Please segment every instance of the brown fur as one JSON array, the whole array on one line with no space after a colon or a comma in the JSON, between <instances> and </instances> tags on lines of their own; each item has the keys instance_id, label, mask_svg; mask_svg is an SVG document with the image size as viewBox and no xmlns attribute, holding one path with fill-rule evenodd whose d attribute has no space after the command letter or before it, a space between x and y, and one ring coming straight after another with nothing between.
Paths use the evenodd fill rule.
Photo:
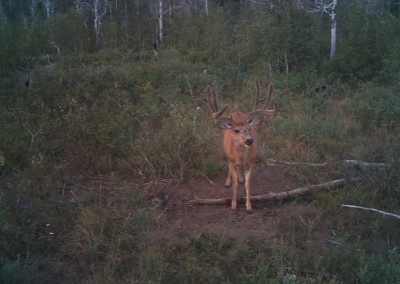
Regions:
<instances>
[{"instance_id":1,"label":"brown fur","mask_svg":"<svg viewBox=\"0 0 400 284\"><path fill-rule=\"evenodd\" d=\"M215 81L208 89L208 103L219 129L223 130L223 145L224 151L229 161L229 170L225 185L226 187L233 186L233 194L231 207L234 211L237 207L237 192L238 182L245 183L246 193L246 211L252 211L250 196L251 198L251 191L252 173L255 166L255 162L258 148L258 137L255 128L263 123L266 116L275 114L275 109L271 110L266 109L272 97L273 91L273 87L270 83L268 90L269 96L263 100L259 100L259 81L256 79L256 101L253 112L247 113L243 113L238 111L234 112L227 116L222 116L223 112L227 109L227 104L219 111L218 107L216 87ZM264 105L260 110L257 106L264 101ZM243 179L243 172L245 176Z\"/></svg>"},{"instance_id":2,"label":"brown fur","mask_svg":"<svg viewBox=\"0 0 400 284\"><path fill-rule=\"evenodd\" d=\"M246 194L246 210L250 211L252 208L250 200L251 192L251 179L253 170L255 166L258 144L258 137L254 127L249 126L247 119L247 115L241 112L235 112L230 115L231 120L231 128L225 130L225 127L219 127L224 130L223 137L223 143L224 151L229 161L229 170L225 186L228 187L232 184L233 188L232 209L236 209L237 205L237 192L238 182L242 183L245 182ZM250 139L252 140L252 144L247 146L246 142ZM243 172L245 175L245 180L243 177ZM235 132L239 130L239 134Z\"/></svg>"}]
</instances>

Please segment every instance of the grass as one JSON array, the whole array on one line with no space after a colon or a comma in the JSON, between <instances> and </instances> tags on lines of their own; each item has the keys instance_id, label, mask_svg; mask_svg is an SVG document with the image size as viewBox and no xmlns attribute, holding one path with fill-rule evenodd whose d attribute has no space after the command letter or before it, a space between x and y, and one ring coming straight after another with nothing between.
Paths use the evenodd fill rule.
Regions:
<instances>
[{"instance_id":1,"label":"grass","mask_svg":"<svg viewBox=\"0 0 400 284\"><path fill-rule=\"evenodd\" d=\"M314 183L344 176L361 176L362 183L347 186L339 192L319 193L306 200L314 209L305 213L279 217L278 223L283 240L267 248L259 240L237 241L205 231L197 236L184 235L179 239L148 243L144 236L162 223L168 213L152 209L146 195L146 186L173 180L181 183L200 174L212 177L224 174L220 141L202 99L205 87L215 78L226 78L224 71L213 65L211 71L189 64L178 55L156 61L144 60L133 66L100 63L97 58L86 58L86 70L70 68L67 58L51 71L37 71L35 87L30 93L17 83L21 74L13 74L16 88L7 87L7 93L1 99L0 116L2 123L0 134L0 233L0 279L6 279L5 283L44 282L75 283L79 282L112 283L395 283L400 281L398 227L398 221L370 213L341 209L340 204L353 204L397 212L400 197L398 169L399 163L398 127L400 102L397 97L398 86L381 86L374 84L361 84L357 88L344 85L331 85L324 94L312 94L306 87L311 75L274 78L279 115L268 122L269 126L260 130L261 139L268 142L265 153L260 154L261 161L270 158L301 162L328 162L330 166L319 170L302 167L293 170L291 176L302 184ZM252 95L254 78L245 78L242 83L229 78L219 86L222 101L231 103L232 107L245 102L243 108L250 107L248 97ZM345 159L353 159L387 163L391 167L384 171L345 167L336 162ZM322 237L333 242L327 245L317 241ZM193 88L190 95L188 80Z\"/></svg>"}]
</instances>

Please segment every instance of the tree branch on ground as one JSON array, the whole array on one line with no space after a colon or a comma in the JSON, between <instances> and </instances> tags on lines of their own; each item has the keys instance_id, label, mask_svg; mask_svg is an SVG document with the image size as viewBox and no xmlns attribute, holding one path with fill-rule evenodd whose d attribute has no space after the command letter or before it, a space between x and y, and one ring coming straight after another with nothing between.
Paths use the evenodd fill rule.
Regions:
<instances>
[{"instance_id":1,"label":"tree branch on ground","mask_svg":"<svg viewBox=\"0 0 400 284\"><path fill-rule=\"evenodd\" d=\"M372 168L385 169L390 167L390 165L384 163L374 162L368 162L356 160L345 160L338 162L344 165L351 166L358 166L364 168ZM295 162L281 161L273 159L267 159L267 161L268 165L273 166L277 165L296 166L300 166L321 167L326 167L329 165L327 162L323 163L307 163Z\"/></svg>"},{"instance_id":2,"label":"tree branch on ground","mask_svg":"<svg viewBox=\"0 0 400 284\"><path fill-rule=\"evenodd\" d=\"M281 200L285 200L293 197L298 196L310 195L319 190L330 189L341 186L350 182L358 182L361 178L347 178L345 179L340 179L331 181L324 183L314 185L310 185L292 190L284 192L271 192L266 194L258 195L251 196L251 201L260 201ZM189 200L187 204L194 205L220 205L231 204L231 198L225 198L205 199L195 196L195 199ZM238 202L243 203L246 201L246 197L238 198Z\"/></svg>"},{"instance_id":3,"label":"tree branch on ground","mask_svg":"<svg viewBox=\"0 0 400 284\"><path fill-rule=\"evenodd\" d=\"M305 163L293 162L283 161L272 159L267 159L267 162L269 166L283 165L290 166L301 166L320 167L324 167L328 166L328 163Z\"/></svg>"},{"instance_id":4,"label":"tree branch on ground","mask_svg":"<svg viewBox=\"0 0 400 284\"><path fill-rule=\"evenodd\" d=\"M342 205L342 207L351 208L359 209L364 210L376 212L385 215L397 218L398 219L400 219L400 215L383 211L374 208L360 207L362 206L348 205Z\"/></svg>"},{"instance_id":5,"label":"tree branch on ground","mask_svg":"<svg viewBox=\"0 0 400 284\"><path fill-rule=\"evenodd\" d=\"M355 165L366 168L388 168L391 167L387 164L383 163L378 163L372 162L374 163L361 161L355 160L344 160L341 162L345 165Z\"/></svg>"}]
</instances>

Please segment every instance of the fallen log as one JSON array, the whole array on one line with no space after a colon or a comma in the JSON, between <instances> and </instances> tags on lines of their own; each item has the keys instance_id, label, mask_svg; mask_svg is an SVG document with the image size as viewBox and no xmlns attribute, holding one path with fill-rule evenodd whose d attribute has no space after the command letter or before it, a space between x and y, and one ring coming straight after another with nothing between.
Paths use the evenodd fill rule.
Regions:
<instances>
[{"instance_id":1,"label":"fallen log","mask_svg":"<svg viewBox=\"0 0 400 284\"><path fill-rule=\"evenodd\" d=\"M346 166L357 166L361 168L378 169L385 169L390 168L390 165L384 163L374 162L368 162L356 160L344 160L339 162L338 163L338 164L342 164ZM319 167L321 168L326 167L329 165L327 162L323 163L313 163L295 162L291 162L272 159L267 159L267 162L269 166L275 166L279 165L290 166L302 166L315 167Z\"/></svg>"},{"instance_id":2,"label":"fallen log","mask_svg":"<svg viewBox=\"0 0 400 284\"><path fill-rule=\"evenodd\" d=\"M269 166L283 165L290 166L301 166L320 167L327 167L328 165L328 163L309 163L293 162L283 161L272 159L267 159L267 162Z\"/></svg>"},{"instance_id":3,"label":"fallen log","mask_svg":"<svg viewBox=\"0 0 400 284\"><path fill-rule=\"evenodd\" d=\"M283 200L288 199L295 196L308 195L313 193L318 190L325 189L331 189L345 184L351 182L356 182L360 180L360 178L348 178L342 179L335 180L328 182L314 185L310 185L292 190L284 192L271 192L266 194L258 195L251 196L251 201L262 201L279 200ZM188 204L193 205L223 205L231 203L231 198L225 198L205 199L197 197L196 198L188 201ZM246 197L238 198L238 202L242 203L246 201Z\"/></svg>"}]
</instances>

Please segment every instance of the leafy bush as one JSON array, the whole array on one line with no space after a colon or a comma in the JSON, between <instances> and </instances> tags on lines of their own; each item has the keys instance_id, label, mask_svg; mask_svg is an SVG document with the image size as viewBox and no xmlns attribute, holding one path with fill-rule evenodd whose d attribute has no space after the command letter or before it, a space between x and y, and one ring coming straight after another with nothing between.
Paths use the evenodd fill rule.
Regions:
<instances>
[{"instance_id":1,"label":"leafy bush","mask_svg":"<svg viewBox=\"0 0 400 284\"><path fill-rule=\"evenodd\" d=\"M398 88L390 88L384 87L376 88L369 84L364 84L360 89L360 91L355 94L352 106L350 106L356 115L357 119L359 119L366 130L372 130L376 131L381 128L385 128L394 130L399 121L400 115L399 111L400 105L400 99L398 95Z\"/></svg>"},{"instance_id":2,"label":"leafy bush","mask_svg":"<svg viewBox=\"0 0 400 284\"><path fill-rule=\"evenodd\" d=\"M10 283L30 283L31 279L32 272L36 269L33 267L23 263L22 259L17 259L13 261L2 257L0 260L0 283L5 283L3 284Z\"/></svg>"}]
</instances>

